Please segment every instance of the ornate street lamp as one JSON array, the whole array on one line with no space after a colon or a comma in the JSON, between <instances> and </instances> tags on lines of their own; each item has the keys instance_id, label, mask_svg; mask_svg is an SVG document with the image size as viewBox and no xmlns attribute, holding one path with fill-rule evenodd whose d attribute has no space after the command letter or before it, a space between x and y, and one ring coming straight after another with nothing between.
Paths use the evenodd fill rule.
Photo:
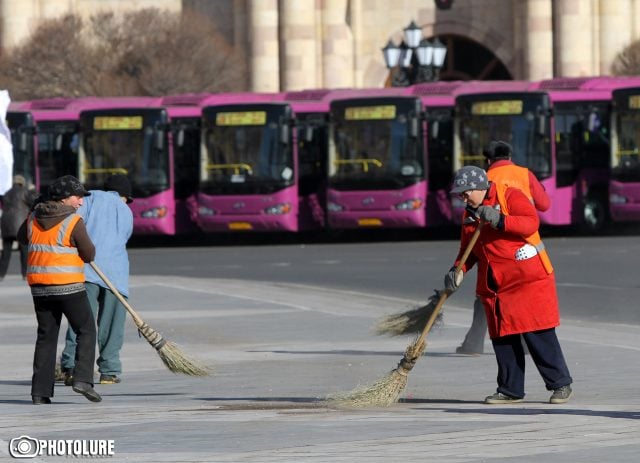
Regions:
<instances>
[{"instance_id":1,"label":"ornate street lamp","mask_svg":"<svg viewBox=\"0 0 640 463\"><path fill-rule=\"evenodd\" d=\"M446 48L436 37L433 42L422 37L422 30L414 21L409 24L404 30L404 39L398 47L390 40L382 50L387 68L392 72L392 86L406 86L421 82L426 82L438 80L440 70L443 66L446 55Z\"/></svg>"}]
</instances>

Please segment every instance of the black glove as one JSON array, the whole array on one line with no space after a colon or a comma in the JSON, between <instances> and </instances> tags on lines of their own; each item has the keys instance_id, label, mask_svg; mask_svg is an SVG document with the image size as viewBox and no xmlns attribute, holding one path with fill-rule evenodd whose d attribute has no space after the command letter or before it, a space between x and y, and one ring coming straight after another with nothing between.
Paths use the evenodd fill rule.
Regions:
<instances>
[{"instance_id":1,"label":"black glove","mask_svg":"<svg viewBox=\"0 0 640 463\"><path fill-rule=\"evenodd\" d=\"M459 287L463 281L464 273L462 270L456 273L456 268L454 265L444 277L444 282L445 290L451 293L455 292Z\"/></svg>"},{"instance_id":2,"label":"black glove","mask_svg":"<svg viewBox=\"0 0 640 463\"><path fill-rule=\"evenodd\" d=\"M487 222L494 228L498 228L501 221L501 213L497 210L490 206L483 205L478 207L477 212L477 217L483 221Z\"/></svg>"}]
</instances>

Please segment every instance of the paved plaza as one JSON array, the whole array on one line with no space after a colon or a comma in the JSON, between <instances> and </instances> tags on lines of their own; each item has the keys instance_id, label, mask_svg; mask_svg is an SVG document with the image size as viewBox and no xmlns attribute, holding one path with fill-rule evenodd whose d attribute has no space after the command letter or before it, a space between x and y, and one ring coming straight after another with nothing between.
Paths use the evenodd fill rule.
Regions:
<instances>
[{"instance_id":1,"label":"paved plaza","mask_svg":"<svg viewBox=\"0 0 640 463\"><path fill-rule=\"evenodd\" d=\"M411 373L400 403L387 408L343 409L325 404L324 397L375 381L394 368L412 339L377 337L371 331L380 316L408 309L418 302L307 286L214 279L144 276L132 276L132 305L147 322L189 354L211 365L216 372L209 378L190 378L169 373L129 319L122 358L125 369L121 385L96 385L104 400L96 405L58 383L51 406L32 406L30 398L31 366L36 327L29 290L20 278L10 274L1 285L0 338L2 361L0 404L0 461L13 461L8 449L10 440L24 435L36 439L113 439L115 462L376 462L385 463L408 462L637 462L640 454L640 370L638 366L640 327L633 325L610 325L566 319L558 331L574 380L574 397L565 405L548 405L549 395L529 358L527 365L527 395L523 404L506 406L482 404L483 398L495 391L496 363L488 340L485 354L476 358L454 354L471 320L471 310L456 298L445 306L445 324L429 335L427 350ZM82 458L41 455L27 461L82 461Z\"/></svg>"}]
</instances>

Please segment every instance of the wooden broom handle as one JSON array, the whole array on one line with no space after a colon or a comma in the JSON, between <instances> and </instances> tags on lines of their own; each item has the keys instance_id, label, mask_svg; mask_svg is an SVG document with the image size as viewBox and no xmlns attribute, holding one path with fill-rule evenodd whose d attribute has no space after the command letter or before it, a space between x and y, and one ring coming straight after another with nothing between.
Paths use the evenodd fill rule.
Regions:
<instances>
[{"instance_id":1,"label":"wooden broom handle","mask_svg":"<svg viewBox=\"0 0 640 463\"><path fill-rule=\"evenodd\" d=\"M449 294L446 290L443 290L440 295L439 301L438 302L420 335L420 336L414 344L416 346L420 346L424 341L443 305ZM480 222L472 236L462 256L459 263L456 267L456 272L461 271L478 239L484 222Z\"/></svg>"},{"instance_id":2,"label":"wooden broom handle","mask_svg":"<svg viewBox=\"0 0 640 463\"><path fill-rule=\"evenodd\" d=\"M100 270L96 263L92 261L89 264L96 273L104 282L122 304L132 317L137 327L143 326L144 322L126 300L115 287L105 274Z\"/></svg>"}]
</instances>

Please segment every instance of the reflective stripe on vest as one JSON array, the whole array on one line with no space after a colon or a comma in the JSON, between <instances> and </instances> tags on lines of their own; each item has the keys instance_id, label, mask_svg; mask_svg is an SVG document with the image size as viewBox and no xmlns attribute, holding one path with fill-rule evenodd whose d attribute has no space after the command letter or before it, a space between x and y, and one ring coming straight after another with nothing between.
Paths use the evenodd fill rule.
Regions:
<instances>
[{"instance_id":1,"label":"reflective stripe on vest","mask_svg":"<svg viewBox=\"0 0 640 463\"><path fill-rule=\"evenodd\" d=\"M78 214L71 214L58 224L48 230L44 230L37 222L32 214L28 219L27 232L29 240L28 255L27 280L29 284L60 285L84 282L84 261L80 258L77 248L71 246L71 234L80 217Z\"/></svg>"},{"instance_id":2,"label":"reflective stripe on vest","mask_svg":"<svg viewBox=\"0 0 640 463\"><path fill-rule=\"evenodd\" d=\"M538 251L538 256L540 256L541 261L547 273L550 274L554 271L549 257L546 251L538 231L535 231L532 235L525 237L525 241L535 247ZM509 215L509 212L506 201L506 191L509 186L502 183L496 183L496 190L501 212L505 215ZM526 195L526 192L522 192Z\"/></svg>"}]
</instances>

